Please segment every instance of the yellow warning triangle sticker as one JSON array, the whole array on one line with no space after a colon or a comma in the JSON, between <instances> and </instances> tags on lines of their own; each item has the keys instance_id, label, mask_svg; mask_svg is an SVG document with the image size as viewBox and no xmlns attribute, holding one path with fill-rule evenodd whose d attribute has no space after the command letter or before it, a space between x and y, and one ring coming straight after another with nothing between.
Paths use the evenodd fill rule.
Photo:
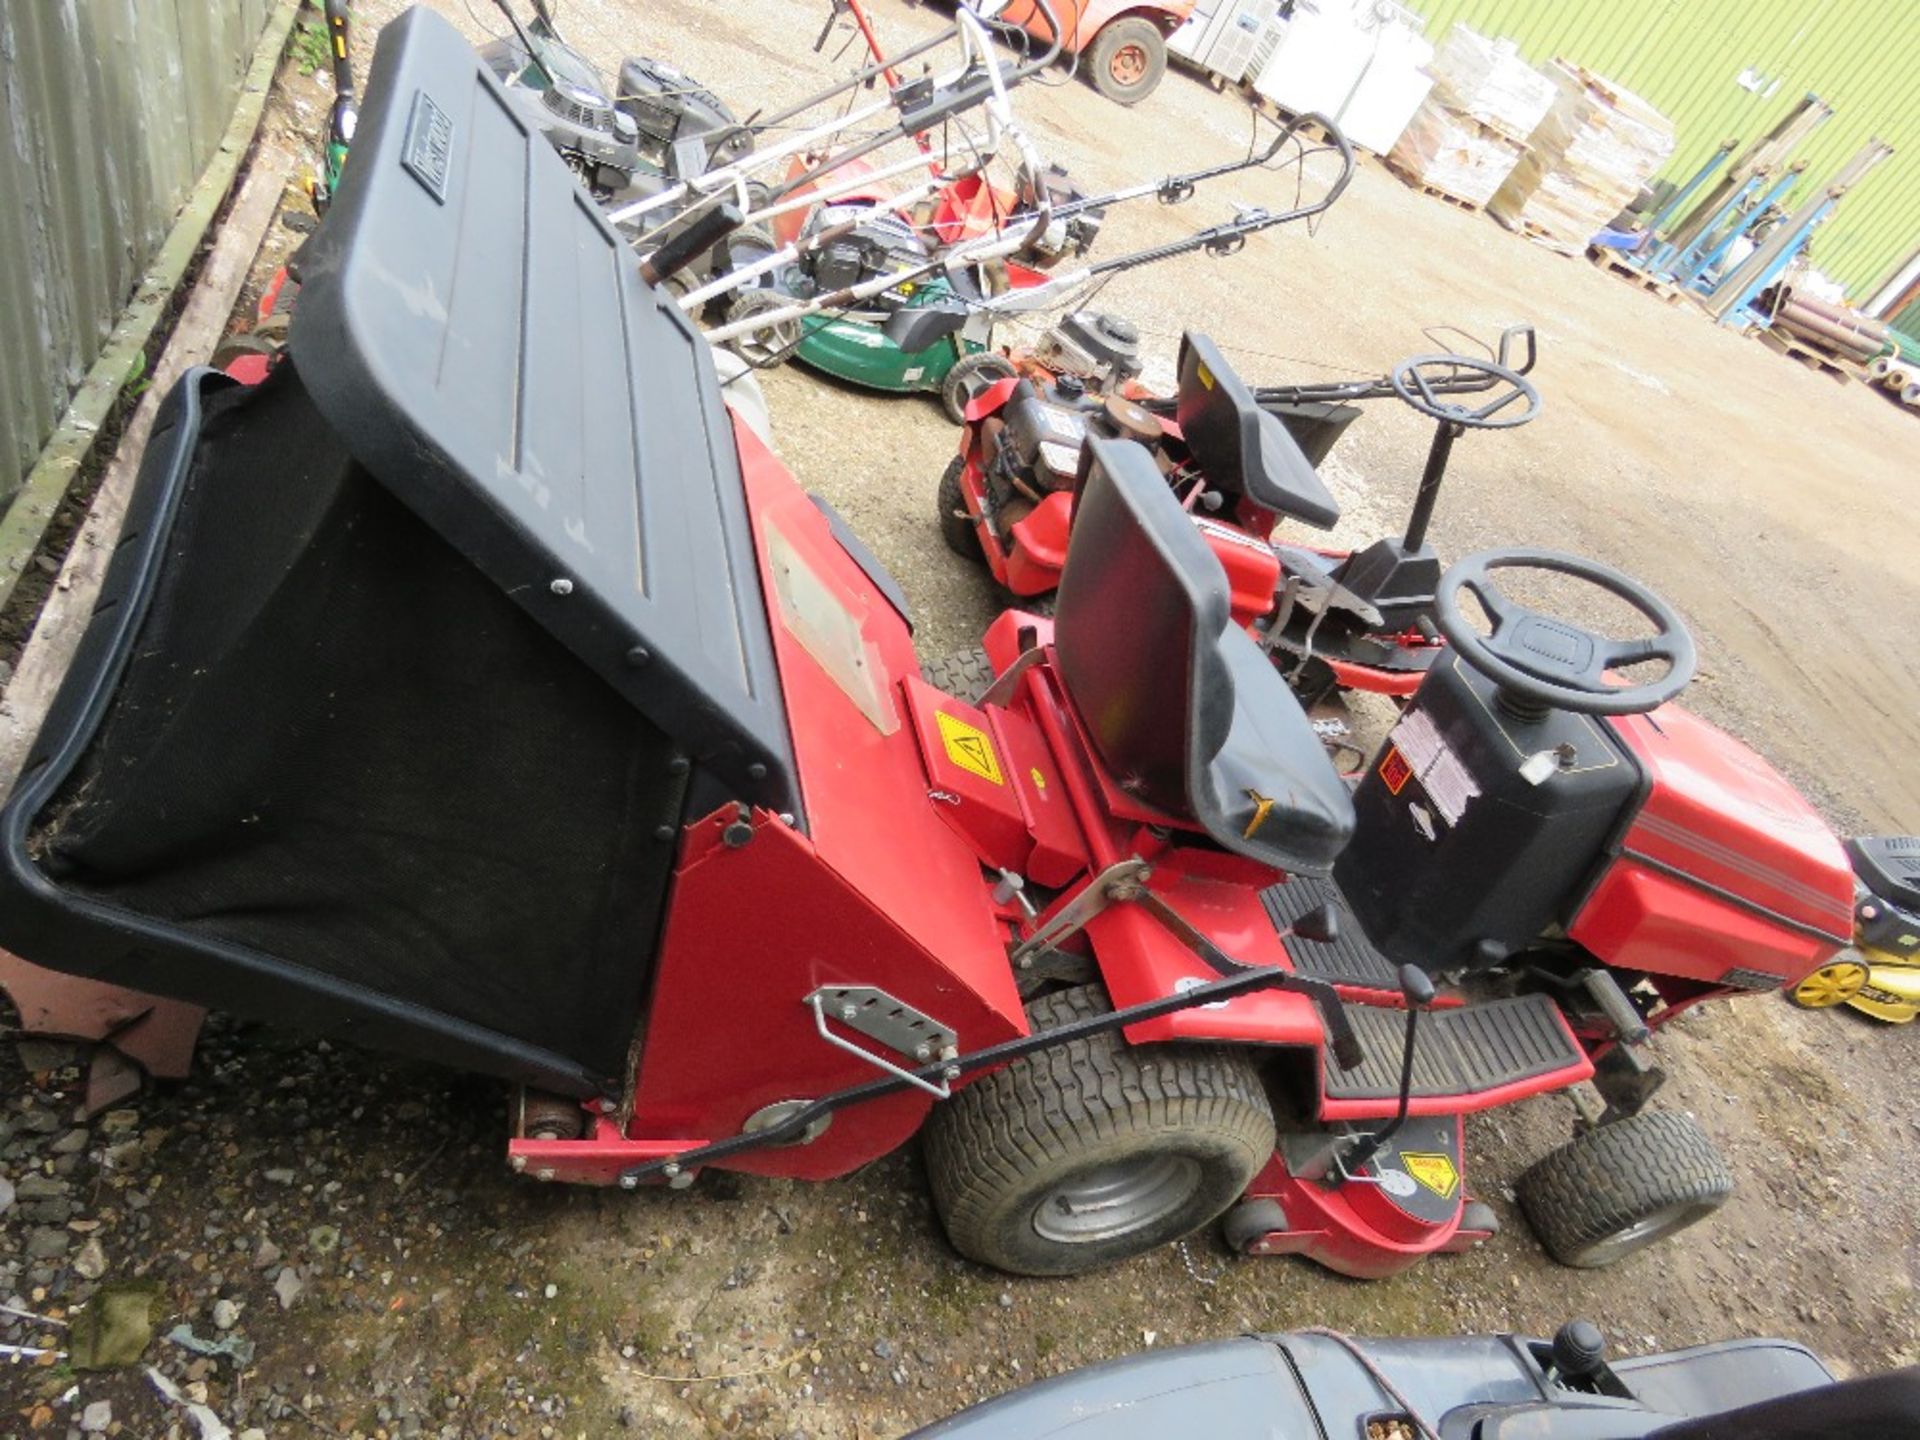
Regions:
<instances>
[{"instance_id":1,"label":"yellow warning triangle sticker","mask_svg":"<svg viewBox=\"0 0 1920 1440\"><path fill-rule=\"evenodd\" d=\"M956 766L996 785L1004 785L1004 780L992 742L984 731L945 711L936 711L935 717L947 757Z\"/></svg>"},{"instance_id":2,"label":"yellow warning triangle sticker","mask_svg":"<svg viewBox=\"0 0 1920 1440\"><path fill-rule=\"evenodd\" d=\"M1442 1198L1452 1198L1459 1185L1459 1173L1451 1157L1444 1153L1424 1153L1402 1152L1400 1159L1402 1167L1420 1184Z\"/></svg>"}]
</instances>

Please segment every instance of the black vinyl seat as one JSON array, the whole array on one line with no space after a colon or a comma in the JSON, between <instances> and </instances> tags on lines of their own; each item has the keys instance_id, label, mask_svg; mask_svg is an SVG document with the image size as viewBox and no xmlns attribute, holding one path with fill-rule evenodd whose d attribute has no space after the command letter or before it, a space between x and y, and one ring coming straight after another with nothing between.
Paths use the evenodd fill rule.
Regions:
<instances>
[{"instance_id":1,"label":"black vinyl seat","mask_svg":"<svg viewBox=\"0 0 1920 1440\"><path fill-rule=\"evenodd\" d=\"M1089 438L1066 567L1057 594L1054 635L1059 673L1103 763L1127 792L1168 813L1190 818L1222 847L1293 873L1326 873L1355 826L1352 802L1295 696L1251 637L1232 622L1226 574L1145 449L1131 442Z\"/></svg>"},{"instance_id":2,"label":"black vinyl seat","mask_svg":"<svg viewBox=\"0 0 1920 1440\"><path fill-rule=\"evenodd\" d=\"M1264 509L1324 530L1339 520L1339 507L1285 423L1258 405L1250 388L1229 368L1217 345L1207 336L1188 331L1182 338L1175 417L1191 455L1213 489L1241 496Z\"/></svg>"}]
</instances>

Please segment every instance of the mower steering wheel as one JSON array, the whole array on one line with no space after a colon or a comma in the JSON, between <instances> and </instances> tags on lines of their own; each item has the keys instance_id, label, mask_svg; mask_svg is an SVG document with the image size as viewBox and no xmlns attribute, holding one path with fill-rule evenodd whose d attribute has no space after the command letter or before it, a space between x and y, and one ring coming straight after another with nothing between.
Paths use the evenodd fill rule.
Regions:
<instances>
[{"instance_id":1,"label":"mower steering wheel","mask_svg":"<svg viewBox=\"0 0 1920 1440\"><path fill-rule=\"evenodd\" d=\"M1611 567L1586 559L1544 549L1510 547L1479 552L1452 565L1441 578L1434 601L1434 622L1465 663L1523 701L1580 714L1623 715L1647 712L1675 697L1692 678L1697 661L1693 639L1678 614L1650 589ZM1615 639L1515 603L1495 587L1491 572L1503 569L1549 571L1582 580L1626 602L1655 625L1657 633L1645 638ZM1611 685L1606 677L1609 670L1655 660L1666 661L1669 670L1660 678L1636 685ZM1494 628L1484 635L1464 616L1459 599L1462 589L1474 595Z\"/></svg>"},{"instance_id":2,"label":"mower steering wheel","mask_svg":"<svg viewBox=\"0 0 1920 1440\"><path fill-rule=\"evenodd\" d=\"M1397 364L1389 377L1396 394L1416 411L1431 418L1463 428L1510 428L1525 424L1539 413L1542 401L1537 390L1520 372L1491 360L1456 354L1415 356ZM1477 406L1448 400L1450 394L1470 393L1477 397L1492 388L1495 392L1492 398ZM1525 399L1525 409L1509 414L1502 414L1515 400ZM1487 377L1481 381L1461 385L1462 373Z\"/></svg>"}]
</instances>

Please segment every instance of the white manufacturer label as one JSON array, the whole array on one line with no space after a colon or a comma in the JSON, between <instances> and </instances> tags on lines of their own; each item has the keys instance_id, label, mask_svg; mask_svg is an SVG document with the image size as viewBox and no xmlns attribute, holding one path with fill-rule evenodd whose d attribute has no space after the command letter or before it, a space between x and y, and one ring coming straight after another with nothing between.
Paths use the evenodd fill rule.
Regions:
<instances>
[{"instance_id":1,"label":"white manufacturer label","mask_svg":"<svg viewBox=\"0 0 1920 1440\"><path fill-rule=\"evenodd\" d=\"M1418 1187L1412 1176L1403 1170L1391 1167L1382 1167L1377 1175L1383 1189L1391 1195L1402 1198L1411 1197L1417 1193Z\"/></svg>"},{"instance_id":2,"label":"white manufacturer label","mask_svg":"<svg viewBox=\"0 0 1920 1440\"><path fill-rule=\"evenodd\" d=\"M1443 821L1449 825L1457 824L1469 803L1482 793L1471 774L1447 745L1431 719L1424 712L1409 710L1391 732L1390 741L1405 759Z\"/></svg>"}]
</instances>

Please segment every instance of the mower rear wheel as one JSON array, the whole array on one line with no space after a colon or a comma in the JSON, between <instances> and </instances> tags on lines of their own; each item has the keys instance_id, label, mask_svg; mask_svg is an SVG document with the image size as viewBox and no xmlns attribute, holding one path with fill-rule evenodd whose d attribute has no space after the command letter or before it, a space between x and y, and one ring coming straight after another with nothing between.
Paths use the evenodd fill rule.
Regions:
<instances>
[{"instance_id":1,"label":"mower rear wheel","mask_svg":"<svg viewBox=\"0 0 1920 1440\"><path fill-rule=\"evenodd\" d=\"M937 689L971 704L979 704L996 677L986 650L977 647L954 655L923 662L921 668L923 680Z\"/></svg>"},{"instance_id":2,"label":"mower rear wheel","mask_svg":"<svg viewBox=\"0 0 1920 1440\"><path fill-rule=\"evenodd\" d=\"M1037 1052L977 1081L935 1110L925 1129L924 1148L935 1206L954 1248L973 1260L1010 1272L1037 1275L1073 1275L1146 1252L1208 1225L1233 1203L1274 1152L1275 1121L1261 1081L1245 1055L1231 1049L1170 1044L1133 1047L1116 1034L1104 1034ZM1110 1010L1103 988L1086 984L1040 997L1027 1005L1028 1022L1039 1032Z\"/></svg>"},{"instance_id":3,"label":"mower rear wheel","mask_svg":"<svg viewBox=\"0 0 1920 1440\"><path fill-rule=\"evenodd\" d=\"M968 559L978 561L982 552L975 521L967 507L962 482L966 462L964 455L956 455L941 476L937 490L937 509L942 537L951 550Z\"/></svg>"},{"instance_id":4,"label":"mower rear wheel","mask_svg":"<svg viewBox=\"0 0 1920 1440\"><path fill-rule=\"evenodd\" d=\"M1541 1159L1522 1174L1514 1189L1530 1224L1550 1254L1562 1264L1578 1268L1602 1268L1705 1218L1725 1203L1733 1189L1732 1177L1713 1143L1690 1116L1674 1112L1644 1112L1586 1132Z\"/></svg>"},{"instance_id":5,"label":"mower rear wheel","mask_svg":"<svg viewBox=\"0 0 1920 1440\"><path fill-rule=\"evenodd\" d=\"M790 318L739 334L729 342L730 348L755 368L772 368L784 363L803 338L800 319ZM734 323L779 311L794 303L791 298L765 288L748 288L737 292L727 306L727 321Z\"/></svg>"},{"instance_id":6,"label":"mower rear wheel","mask_svg":"<svg viewBox=\"0 0 1920 1440\"><path fill-rule=\"evenodd\" d=\"M1164 36L1151 21L1136 16L1115 20L1099 32L1087 54L1087 73L1097 91L1109 99L1126 106L1135 105L1152 93L1163 77L1167 66L1167 51Z\"/></svg>"},{"instance_id":7,"label":"mower rear wheel","mask_svg":"<svg viewBox=\"0 0 1920 1440\"><path fill-rule=\"evenodd\" d=\"M1844 1004L1855 998L1864 987L1869 977L1868 966L1858 958L1857 952L1847 951L1833 961L1808 975L1788 992L1789 1001L1802 1008L1822 1009Z\"/></svg>"},{"instance_id":8,"label":"mower rear wheel","mask_svg":"<svg viewBox=\"0 0 1920 1440\"><path fill-rule=\"evenodd\" d=\"M962 357L950 370L940 386L942 404L950 420L957 425L965 425L967 405L976 394L1003 379L1013 378L1018 372L1010 360L996 352L984 351Z\"/></svg>"}]
</instances>

